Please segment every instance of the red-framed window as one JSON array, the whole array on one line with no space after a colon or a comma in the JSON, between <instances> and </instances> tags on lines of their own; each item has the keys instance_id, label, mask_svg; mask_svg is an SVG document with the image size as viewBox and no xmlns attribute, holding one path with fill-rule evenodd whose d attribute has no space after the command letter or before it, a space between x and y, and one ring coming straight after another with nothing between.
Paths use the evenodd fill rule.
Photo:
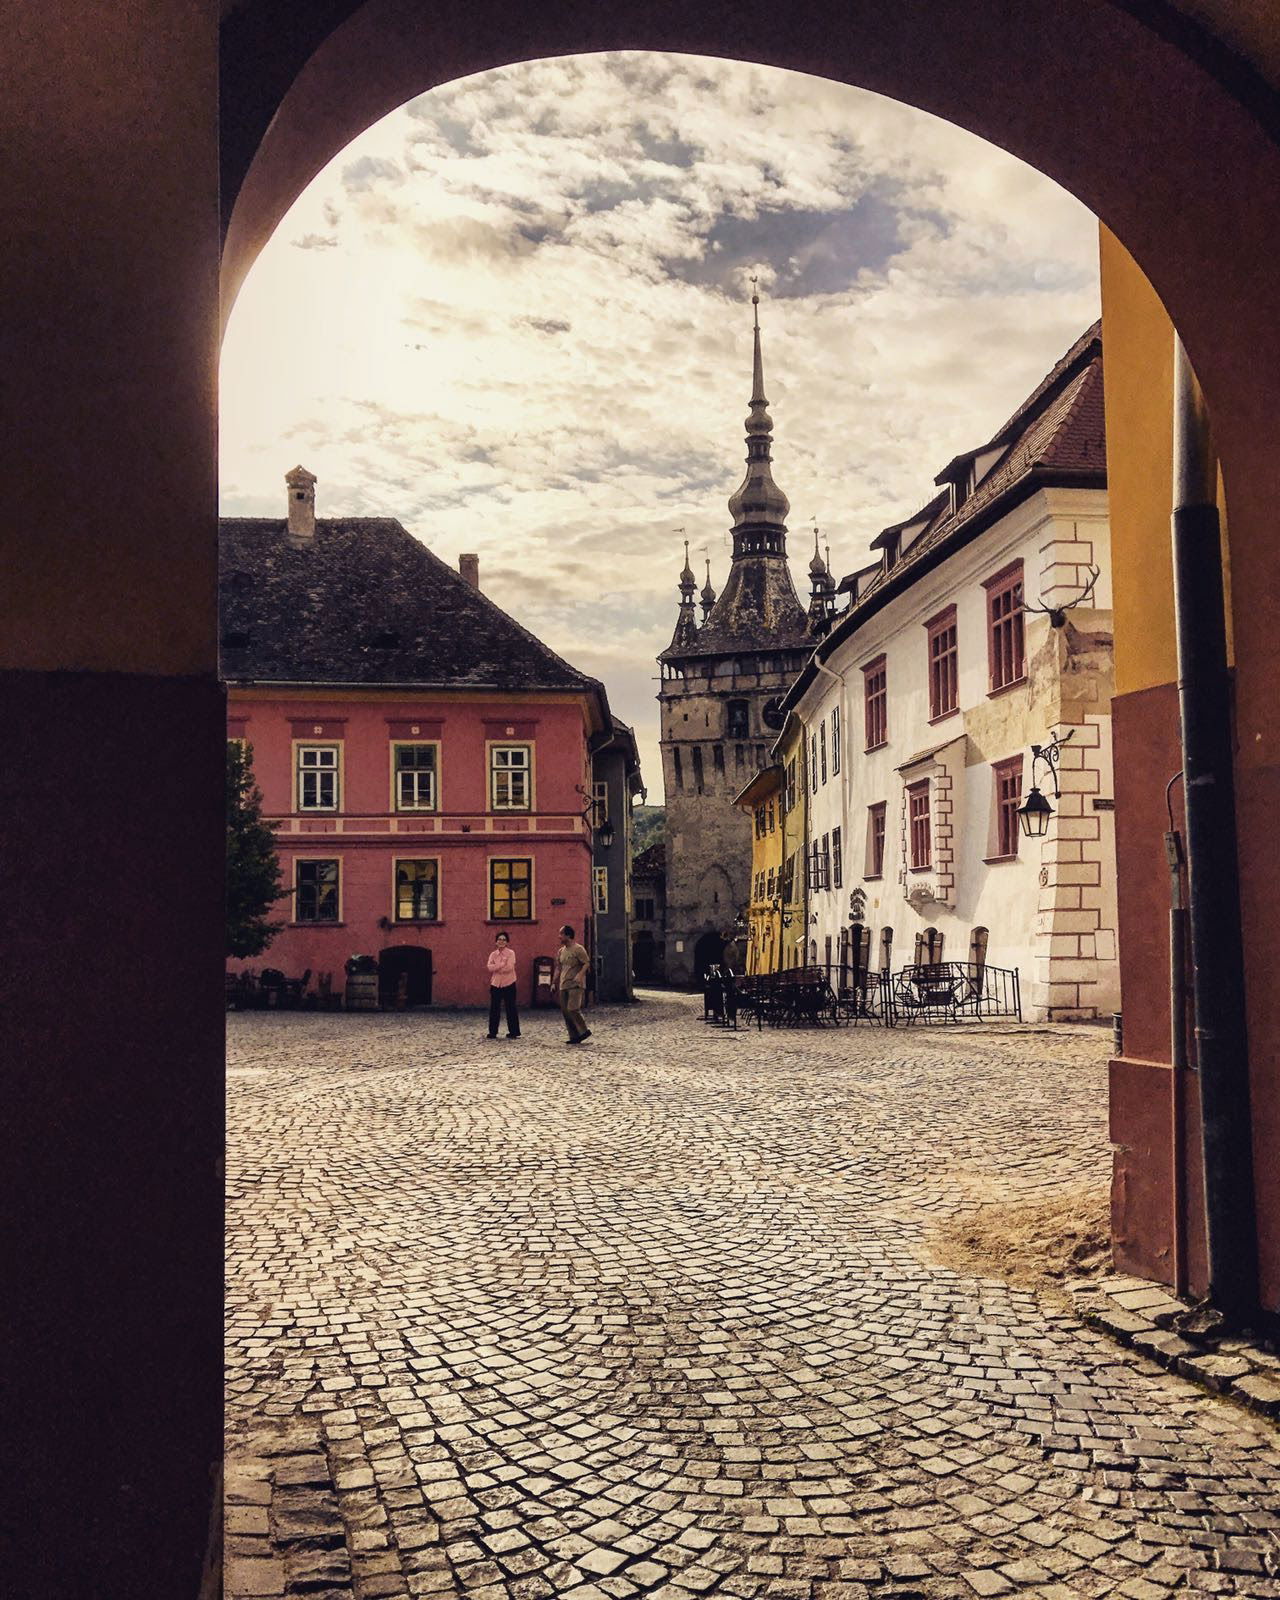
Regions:
<instances>
[{"instance_id":1,"label":"red-framed window","mask_svg":"<svg viewBox=\"0 0 1280 1600\"><path fill-rule=\"evenodd\" d=\"M987 599L990 692L994 693L1025 678L1025 657L1023 611L1023 563L1019 559L984 582Z\"/></svg>"},{"instance_id":2,"label":"red-framed window","mask_svg":"<svg viewBox=\"0 0 1280 1600\"><path fill-rule=\"evenodd\" d=\"M995 856L999 858L1014 857L1018 854L1019 840L1019 823L1018 810L1022 796L1023 756L1019 755L993 764L995 821Z\"/></svg>"},{"instance_id":3,"label":"red-framed window","mask_svg":"<svg viewBox=\"0 0 1280 1600\"><path fill-rule=\"evenodd\" d=\"M938 720L955 712L958 708L958 656L956 606L952 605L926 622L927 638L930 720Z\"/></svg>"},{"instance_id":4,"label":"red-framed window","mask_svg":"<svg viewBox=\"0 0 1280 1600\"><path fill-rule=\"evenodd\" d=\"M866 750L872 750L887 743L887 676L886 657L882 655L863 667Z\"/></svg>"},{"instance_id":5,"label":"red-framed window","mask_svg":"<svg viewBox=\"0 0 1280 1600\"><path fill-rule=\"evenodd\" d=\"M910 866L912 870L922 870L931 867L930 781L926 779L909 786L907 791L908 801L909 843Z\"/></svg>"},{"instance_id":6,"label":"red-framed window","mask_svg":"<svg viewBox=\"0 0 1280 1600\"><path fill-rule=\"evenodd\" d=\"M868 809L868 828L866 869L864 876L870 878L882 877L884 863L886 828L886 802L872 804Z\"/></svg>"}]
</instances>

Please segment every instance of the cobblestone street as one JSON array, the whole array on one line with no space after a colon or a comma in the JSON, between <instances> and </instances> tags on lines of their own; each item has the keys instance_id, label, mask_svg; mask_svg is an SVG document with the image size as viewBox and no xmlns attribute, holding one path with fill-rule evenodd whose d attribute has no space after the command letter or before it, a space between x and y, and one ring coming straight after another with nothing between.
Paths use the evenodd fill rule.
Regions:
<instances>
[{"instance_id":1,"label":"cobblestone street","mask_svg":"<svg viewBox=\"0 0 1280 1600\"><path fill-rule=\"evenodd\" d=\"M804 1600L1021 1595L1159 1600L1169 1593L1280 1597L1280 1439L1272 1427L1103 1339L1052 1299L932 1265L924 1242L930 1226L981 1193L1029 1199L1107 1179L1104 1030L712 1032L690 998L654 994L633 1008L595 1011L587 1047L567 1050L558 1016L530 1013L521 1041L489 1043L478 1015L230 1015L228 1595L468 1596L470 1600L730 1596Z\"/></svg>"}]
</instances>

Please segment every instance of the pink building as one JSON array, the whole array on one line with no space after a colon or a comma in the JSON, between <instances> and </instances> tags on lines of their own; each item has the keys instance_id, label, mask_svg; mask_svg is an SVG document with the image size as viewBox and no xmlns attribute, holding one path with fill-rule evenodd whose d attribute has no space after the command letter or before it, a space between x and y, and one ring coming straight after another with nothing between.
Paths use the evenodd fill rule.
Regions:
<instances>
[{"instance_id":1,"label":"pink building","mask_svg":"<svg viewBox=\"0 0 1280 1600\"><path fill-rule=\"evenodd\" d=\"M612 736L604 687L561 660L479 591L477 558L464 556L456 573L391 519L315 519L315 478L298 467L289 474L289 519L223 519L221 526L222 660L229 693L228 736L249 742L267 818L278 823L277 842L288 898L281 907L288 923L254 967L279 967L290 977L331 974L335 993L344 986L344 962L355 952L379 958L384 995L406 974L411 1004L478 1005L488 1000L487 956L499 928L508 930L519 961L521 1002L530 1000L533 957L555 952L559 925L571 922L592 946L591 750Z\"/></svg>"}]
</instances>

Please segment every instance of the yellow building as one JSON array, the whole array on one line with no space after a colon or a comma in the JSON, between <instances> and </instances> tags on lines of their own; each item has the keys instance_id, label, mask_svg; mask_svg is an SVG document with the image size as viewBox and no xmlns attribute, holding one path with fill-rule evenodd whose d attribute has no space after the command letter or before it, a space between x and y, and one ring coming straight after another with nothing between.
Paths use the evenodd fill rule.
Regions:
<instances>
[{"instance_id":1,"label":"yellow building","mask_svg":"<svg viewBox=\"0 0 1280 1600\"><path fill-rule=\"evenodd\" d=\"M782 769L777 764L762 768L735 798L734 804L753 817L750 892L748 905L747 974L767 973L774 970L780 924L780 887L783 860Z\"/></svg>"},{"instance_id":2,"label":"yellow building","mask_svg":"<svg viewBox=\"0 0 1280 1600\"><path fill-rule=\"evenodd\" d=\"M782 824L780 902L777 958L774 970L805 965L808 958L808 881L807 877L808 815L807 799L809 791L806 735L802 721L793 713L788 718L772 752L782 775Z\"/></svg>"}]
</instances>

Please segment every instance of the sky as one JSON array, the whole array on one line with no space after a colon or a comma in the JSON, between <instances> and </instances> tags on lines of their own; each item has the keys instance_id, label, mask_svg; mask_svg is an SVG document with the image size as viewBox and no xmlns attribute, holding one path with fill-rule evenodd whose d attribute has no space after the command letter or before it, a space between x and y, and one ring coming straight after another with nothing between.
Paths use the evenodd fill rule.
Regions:
<instances>
[{"instance_id":1,"label":"sky","mask_svg":"<svg viewBox=\"0 0 1280 1600\"><path fill-rule=\"evenodd\" d=\"M792 503L788 551L803 600L816 521L838 577L863 563L870 539L930 499L935 474L953 456L986 440L1098 313L1097 227L1087 209L1048 179L985 141L914 108L822 79L748 64L626 52L531 62L453 82L423 95L373 125L317 175L288 213L252 268L230 319L221 366L221 508L224 515L284 515L284 472L299 462L317 474L318 515L392 515L447 562L477 551L484 591L578 668L604 680L614 712L636 728L650 801L661 802L655 657L671 640L686 536L701 585L707 556L717 590L730 563L728 497L741 480L751 368L751 276L760 282L766 388L774 421L774 476Z\"/></svg>"}]
</instances>

